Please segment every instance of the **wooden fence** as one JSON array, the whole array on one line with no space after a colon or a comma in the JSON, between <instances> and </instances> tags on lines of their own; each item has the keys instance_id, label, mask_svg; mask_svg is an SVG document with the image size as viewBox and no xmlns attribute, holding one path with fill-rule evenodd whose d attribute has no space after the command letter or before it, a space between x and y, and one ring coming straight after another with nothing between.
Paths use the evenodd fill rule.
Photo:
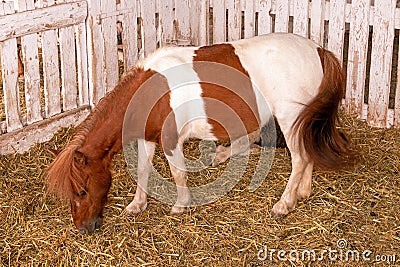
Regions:
<instances>
[{"instance_id":1,"label":"wooden fence","mask_svg":"<svg viewBox=\"0 0 400 267\"><path fill-rule=\"evenodd\" d=\"M396 0L381 0L375 5L373 0L253 0L158 0L154 1L142 0L37 0L15 0L17 3L0 3L0 55L2 78L2 92L0 106L0 153L23 152L33 143L47 140L60 126L77 125L105 93L113 88L118 81L121 71L132 67L138 59L158 48L167 45L203 45L245 38L272 32L293 32L307 37L336 53L342 61L347 73L347 91L343 103L346 110L376 127L400 127L400 92L398 61L400 10L396 5ZM20 46L22 61L25 68L23 79L18 80L18 46Z\"/></svg>"}]
</instances>

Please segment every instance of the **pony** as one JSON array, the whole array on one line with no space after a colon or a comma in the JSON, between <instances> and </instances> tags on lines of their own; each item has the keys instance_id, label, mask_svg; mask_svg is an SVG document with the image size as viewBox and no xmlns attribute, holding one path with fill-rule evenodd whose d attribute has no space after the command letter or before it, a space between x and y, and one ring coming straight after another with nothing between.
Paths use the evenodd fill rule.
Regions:
<instances>
[{"instance_id":1,"label":"pony","mask_svg":"<svg viewBox=\"0 0 400 267\"><path fill-rule=\"evenodd\" d=\"M286 33L273 33L248 39L200 47L172 47L160 48L125 73L113 90L105 95L78 128L70 143L57 155L46 171L47 190L61 197L70 200L73 223L82 234L90 234L103 223L103 211L112 179L111 162L114 155L123 148L123 130L128 124L127 139L136 139L138 143L137 189L133 200L126 208L127 214L135 214L143 211L147 206L147 185L156 144L161 147L167 159L177 187L177 199L171 210L171 214L181 214L191 204L191 197L186 182L182 149L184 142L190 138L213 140L231 140L231 147L217 147L217 152L212 165L218 165L230 157L247 151L252 143L259 138L260 128L273 118L278 122L290 152L292 169L287 185L280 199L271 209L272 217L284 216L294 209L298 200L309 197L312 191L312 174L314 166L327 169L337 169L348 165L353 152L346 134L338 129L338 108L345 91L345 77L340 63L333 53L298 35Z\"/></svg>"}]
</instances>

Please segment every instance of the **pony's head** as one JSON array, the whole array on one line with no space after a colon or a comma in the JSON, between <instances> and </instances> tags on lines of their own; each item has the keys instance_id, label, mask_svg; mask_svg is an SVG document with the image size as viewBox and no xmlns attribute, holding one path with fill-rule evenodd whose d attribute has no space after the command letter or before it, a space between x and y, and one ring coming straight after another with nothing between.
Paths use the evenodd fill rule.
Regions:
<instances>
[{"instance_id":1,"label":"pony's head","mask_svg":"<svg viewBox=\"0 0 400 267\"><path fill-rule=\"evenodd\" d=\"M111 173L104 159L91 158L78 150L72 149L68 147L59 153L52 164L48 168L46 172L46 180L49 191L57 195L62 198L66 198L70 200L72 216L75 225L80 232L84 234L90 234L103 223L103 210L107 200L107 194L111 185Z\"/></svg>"}]
</instances>

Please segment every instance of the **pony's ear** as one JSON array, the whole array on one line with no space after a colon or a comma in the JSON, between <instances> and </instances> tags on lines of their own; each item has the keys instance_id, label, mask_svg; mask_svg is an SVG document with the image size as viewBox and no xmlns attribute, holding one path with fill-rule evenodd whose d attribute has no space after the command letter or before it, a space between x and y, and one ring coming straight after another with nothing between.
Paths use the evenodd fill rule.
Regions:
<instances>
[{"instance_id":1,"label":"pony's ear","mask_svg":"<svg viewBox=\"0 0 400 267\"><path fill-rule=\"evenodd\" d=\"M54 149L50 148L49 150L54 156L58 156L62 150L58 149Z\"/></svg>"},{"instance_id":2,"label":"pony's ear","mask_svg":"<svg viewBox=\"0 0 400 267\"><path fill-rule=\"evenodd\" d=\"M74 158L75 162L76 162L82 165L86 165L87 163L87 159L86 155L83 154L83 153L79 151L75 151L74 156Z\"/></svg>"}]
</instances>

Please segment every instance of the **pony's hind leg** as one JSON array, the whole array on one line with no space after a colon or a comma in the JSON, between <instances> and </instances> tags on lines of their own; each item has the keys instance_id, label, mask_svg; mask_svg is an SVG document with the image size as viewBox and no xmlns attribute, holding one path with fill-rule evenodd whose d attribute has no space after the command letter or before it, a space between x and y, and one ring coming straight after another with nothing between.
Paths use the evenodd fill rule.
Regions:
<instances>
[{"instance_id":1,"label":"pony's hind leg","mask_svg":"<svg viewBox=\"0 0 400 267\"><path fill-rule=\"evenodd\" d=\"M191 197L190 192L187 186L186 175L186 169L184 160L183 149L183 143L179 142L178 146L172 152L173 156L167 156L168 162L170 167L171 173L175 181L177 188L177 199L174 205L171 210L171 215L176 215L185 212L187 207L191 205Z\"/></svg>"},{"instance_id":2,"label":"pony's hind leg","mask_svg":"<svg viewBox=\"0 0 400 267\"><path fill-rule=\"evenodd\" d=\"M278 117L278 122L279 122L292 158L292 171L284 191L280 199L273 207L270 214L274 217L280 217L288 214L290 210L294 209L298 199L301 198L308 197L311 192L311 178L313 165L306 156L305 151L302 151L297 141L298 140L296 132L293 137L290 133L291 127L292 124L287 121L281 120L281 122Z\"/></svg>"},{"instance_id":3,"label":"pony's hind leg","mask_svg":"<svg viewBox=\"0 0 400 267\"><path fill-rule=\"evenodd\" d=\"M224 162L229 158L235 155L239 155L248 151L253 143L259 140L260 136L260 131L258 130L239 138L233 141L231 145L227 147L220 145L216 148L216 154L211 164L214 167Z\"/></svg>"},{"instance_id":4,"label":"pony's hind leg","mask_svg":"<svg viewBox=\"0 0 400 267\"><path fill-rule=\"evenodd\" d=\"M141 212L146 209L147 205L147 195L148 179L151 172L152 166L152 160L154 155L155 147L155 143L150 142L140 139L138 141L138 164L137 173L138 177L137 186L136 192L133 200L126 208L126 212L129 214L136 214Z\"/></svg>"},{"instance_id":5,"label":"pony's hind leg","mask_svg":"<svg viewBox=\"0 0 400 267\"><path fill-rule=\"evenodd\" d=\"M298 200L302 200L307 198L311 195L312 191L312 182L313 162L309 162L306 167L297 190L297 198Z\"/></svg>"}]
</instances>

